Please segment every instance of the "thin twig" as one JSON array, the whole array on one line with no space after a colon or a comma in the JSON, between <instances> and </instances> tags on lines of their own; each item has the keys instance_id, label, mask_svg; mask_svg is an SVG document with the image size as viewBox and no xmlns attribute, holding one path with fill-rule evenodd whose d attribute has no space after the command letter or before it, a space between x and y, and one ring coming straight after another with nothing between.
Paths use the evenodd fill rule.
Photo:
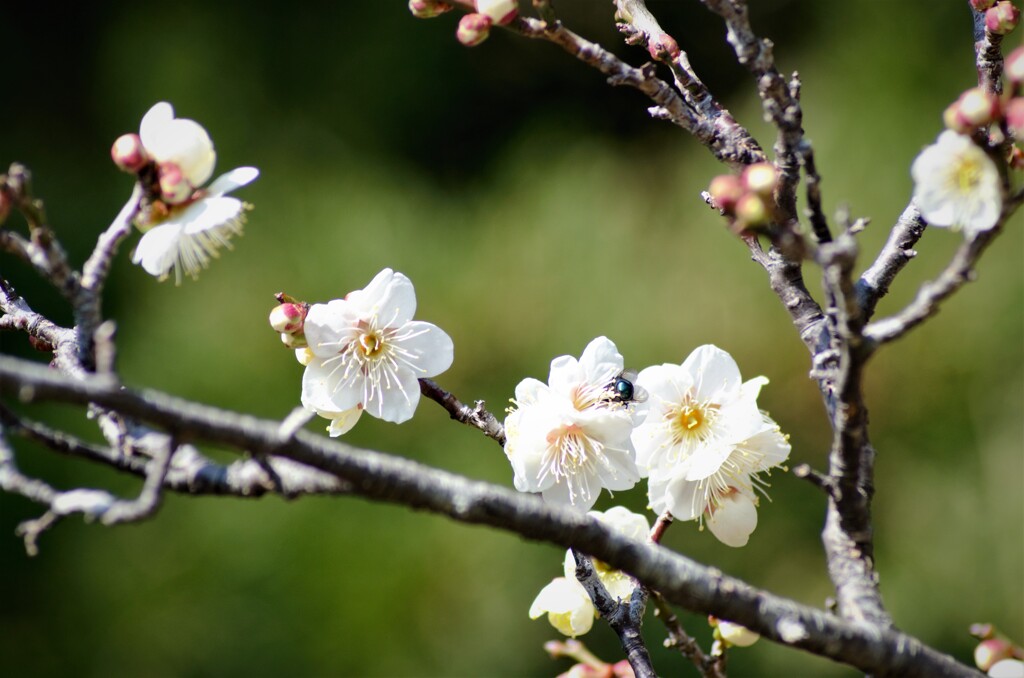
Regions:
<instances>
[{"instance_id":1,"label":"thin twig","mask_svg":"<svg viewBox=\"0 0 1024 678\"><path fill-rule=\"evenodd\" d=\"M505 434L503 426L492 413L485 409L483 401L477 401L474 407L470 407L461 402L453 395L442 388L435 382L429 379L419 379L422 394L441 405L450 415L452 419L464 424L477 428L500 445L505 446Z\"/></svg>"}]
</instances>

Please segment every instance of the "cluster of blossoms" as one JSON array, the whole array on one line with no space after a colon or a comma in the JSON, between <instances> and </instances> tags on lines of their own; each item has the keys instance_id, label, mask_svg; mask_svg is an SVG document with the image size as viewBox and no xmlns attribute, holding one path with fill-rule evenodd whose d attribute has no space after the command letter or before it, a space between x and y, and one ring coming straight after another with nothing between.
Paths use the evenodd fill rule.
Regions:
<instances>
[{"instance_id":1,"label":"cluster of blossoms","mask_svg":"<svg viewBox=\"0 0 1024 678\"><path fill-rule=\"evenodd\" d=\"M492 25L506 25L515 19L518 13L517 0L474 0L475 12L466 13L461 19L455 34L459 42L466 46L476 46L488 39ZM442 0L409 0L409 10L416 18L433 18L454 9L452 5Z\"/></svg>"},{"instance_id":2,"label":"cluster of blossoms","mask_svg":"<svg viewBox=\"0 0 1024 678\"><path fill-rule=\"evenodd\" d=\"M175 118L170 103L160 102L153 106L142 119L139 134L124 134L113 143L111 154L116 165L125 171L134 173L145 190L143 206L134 222L143 234L133 255L133 262L141 265L146 271L163 281L174 268L176 282L180 284L183 272L194 279L222 247L230 247L230 239L242 232L246 212L251 206L227 194L254 181L260 172L252 167L237 168L219 177L203 190L202 185L212 176L216 160L216 154L207 131L192 119Z\"/></svg>"},{"instance_id":3,"label":"cluster of blossoms","mask_svg":"<svg viewBox=\"0 0 1024 678\"><path fill-rule=\"evenodd\" d=\"M1009 0L970 0L970 3L975 11L984 12L984 20L986 31L996 35L1005 35L1009 33L1016 27L1020 20L1020 10Z\"/></svg>"},{"instance_id":4,"label":"cluster of blossoms","mask_svg":"<svg viewBox=\"0 0 1024 678\"><path fill-rule=\"evenodd\" d=\"M983 87L967 89L945 111L943 117L947 129L915 159L911 171L915 183L914 199L924 218L931 225L963 230L969 238L994 227L1001 217L1005 185L996 161L1004 159L1011 168L1024 169L1024 151L1020 145L1024 138L1024 47L1019 47L1006 58L1004 70L1008 87L1001 96ZM1019 11L1008 2L993 3L974 2L976 8L986 11L989 32L1009 32L1019 20ZM1008 17L1007 23L994 31L990 17ZM1006 157L1002 158L1002 149L1007 151Z\"/></svg>"},{"instance_id":5,"label":"cluster of blossoms","mask_svg":"<svg viewBox=\"0 0 1024 678\"><path fill-rule=\"evenodd\" d=\"M680 365L665 364L644 369L625 393L619 387L624 380L623 358L612 341L601 336L590 343L579 359L565 355L552 360L548 383L526 378L517 386L514 405L505 421L506 440L505 451L513 469L515 487L522 492L540 492L545 500L586 510L595 504L601 489L625 490L647 477L649 506L658 514L669 512L677 519L702 521L725 545L744 546L757 523L758 476L788 459L790 444L775 422L757 408L756 398L767 380L761 376L743 383L736 363L727 352L710 345L699 347Z\"/></svg>"},{"instance_id":6,"label":"cluster of blossoms","mask_svg":"<svg viewBox=\"0 0 1024 678\"><path fill-rule=\"evenodd\" d=\"M419 379L436 376L449 368L453 361L453 342L446 333L434 324L413 320L416 308L415 292L409 277L385 268L364 288L327 303L308 305L280 295L281 304L272 310L269 323L281 336L285 345L296 350L296 358L305 368L302 383L301 402L305 408L331 421L328 430L332 437L340 436L352 428L364 411L374 417L399 424L412 418L420 398Z\"/></svg>"},{"instance_id":7,"label":"cluster of blossoms","mask_svg":"<svg viewBox=\"0 0 1024 678\"><path fill-rule=\"evenodd\" d=\"M775 166L767 161L747 166L740 176L729 174L716 176L709 185L708 192L717 208L726 215L734 218L735 228L738 231L764 226L771 222L774 206L773 193L777 183L778 175Z\"/></svg>"}]
</instances>

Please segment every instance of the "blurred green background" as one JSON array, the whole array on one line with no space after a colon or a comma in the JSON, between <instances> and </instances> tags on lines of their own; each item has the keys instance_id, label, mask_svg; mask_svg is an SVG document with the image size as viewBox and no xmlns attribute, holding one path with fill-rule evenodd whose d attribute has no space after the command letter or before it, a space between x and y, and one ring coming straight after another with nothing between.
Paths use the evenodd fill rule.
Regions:
<instances>
[{"instance_id":1,"label":"blurred green background","mask_svg":"<svg viewBox=\"0 0 1024 678\"><path fill-rule=\"evenodd\" d=\"M746 376L771 378L759 401L793 438L792 462L824 468L829 432L804 349L759 268L698 196L721 167L678 128L648 119L642 95L615 88L553 46L499 33L475 50L456 44L453 15L425 23L409 17L404 1L299 3L255 9L240 1L155 5L120 0L103 3L21 3L5 6L3 104L0 108L0 163L23 161L35 172L35 189L74 262L80 263L130 192L130 180L109 163L108 146L160 99L207 127L217 146L220 171L253 163L263 176L239 195L255 205L245 237L195 283L158 283L128 262L133 241L125 245L111 276L105 309L119 323L119 368L126 383L278 419L298 404L301 369L265 324L277 290L319 302L364 286L385 265L407 273L418 287L419 318L440 324L456 341L456 363L437 381L466 401L484 399L499 414L523 376L545 378L551 357L578 353L597 334L615 340L631 366L680 361L697 345L713 342L734 354ZM170 496L155 520L110 530L71 519L42 537L40 557L29 559L12 530L41 509L19 498L0 496L0 662L9 676L241 676L245 675L546 676L566 670L540 649L556 632L525 614L534 596L562 567L559 549L401 508L348 498L251 501ZM945 304L940 315L876 357L867 379L877 466L877 558L884 598L901 628L968 662L973 645L967 626L985 620L1024 641L1024 430L1024 290L1020 217L985 255L978 280ZM761 1L752 3L755 28L775 40L780 68L802 73L807 134L815 144L828 213L843 203L874 221L861 238L866 266L909 197L911 159L939 133L941 110L973 81L971 25L965 2ZM777 472L749 546L731 550L691 523L672 526L666 545L775 592L818 607L831 594L819 541L824 498L806 482ZM511 487L511 471L499 447L424 400L414 420L400 427L364 418L347 440ZM738 119L771 144L751 83L724 43L722 26L696 2L654 1L648 3ZM764 642L730 656L732 676L853 676L853 670ZM139 483L18 441L19 464L63 488L88 485L134 494ZM961 237L934 229L879 310L891 314L944 266ZM640 65L646 54L623 46L612 25L610 1L556 1L567 24ZM22 263L4 255L0 268L36 308L67 324L68 310ZM660 647L664 631L653 617L644 628L661 674L696 675L686 661ZM31 414L97 440L94 426L70 407L33 407ZM598 625L584 640L605 660L621 658L611 633ZM3 352L32 356L22 335L3 334ZM688 629L707 643L708 627L700 616L683 615ZM615 499L641 511L646 499L640 487Z\"/></svg>"}]
</instances>

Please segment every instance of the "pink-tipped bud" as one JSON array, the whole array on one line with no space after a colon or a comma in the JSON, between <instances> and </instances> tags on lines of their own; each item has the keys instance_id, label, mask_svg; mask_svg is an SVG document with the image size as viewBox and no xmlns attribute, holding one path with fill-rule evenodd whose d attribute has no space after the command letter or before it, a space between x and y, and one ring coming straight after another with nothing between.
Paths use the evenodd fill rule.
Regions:
<instances>
[{"instance_id":1,"label":"pink-tipped bud","mask_svg":"<svg viewBox=\"0 0 1024 678\"><path fill-rule=\"evenodd\" d=\"M409 0L408 7L412 15L417 18L424 19L434 18L453 9L453 6L445 2L438 0Z\"/></svg>"},{"instance_id":2,"label":"pink-tipped bud","mask_svg":"<svg viewBox=\"0 0 1024 678\"><path fill-rule=\"evenodd\" d=\"M1021 87L1024 83L1024 46L1020 46L1007 56L1004 63L1004 73L1008 81L1016 87Z\"/></svg>"},{"instance_id":3,"label":"pink-tipped bud","mask_svg":"<svg viewBox=\"0 0 1024 678\"><path fill-rule=\"evenodd\" d=\"M971 5L974 10L979 12L983 12L988 9L995 4L996 0L969 0Z\"/></svg>"},{"instance_id":4,"label":"pink-tipped bud","mask_svg":"<svg viewBox=\"0 0 1024 678\"><path fill-rule=\"evenodd\" d=\"M648 50L652 58L659 59L674 59L678 57L680 53L680 49L677 42L673 37L666 33L663 33L658 36L650 40L648 44Z\"/></svg>"},{"instance_id":5,"label":"pink-tipped bud","mask_svg":"<svg viewBox=\"0 0 1024 678\"><path fill-rule=\"evenodd\" d=\"M489 16L478 13L471 13L463 16L458 25L456 36L460 43L465 46L470 47L478 45L488 38L492 22Z\"/></svg>"},{"instance_id":6,"label":"pink-tipped bud","mask_svg":"<svg viewBox=\"0 0 1024 678\"><path fill-rule=\"evenodd\" d=\"M1002 0L986 11L985 20L986 29L993 34L1001 35L1005 35L1011 32L1018 25L1020 18L1020 10L1008 0Z\"/></svg>"},{"instance_id":7,"label":"pink-tipped bud","mask_svg":"<svg viewBox=\"0 0 1024 678\"><path fill-rule=\"evenodd\" d=\"M283 303L273 308L269 316L269 321L271 326L276 332L283 333L296 333L302 331L307 310L304 305L295 303Z\"/></svg>"},{"instance_id":8,"label":"pink-tipped bud","mask_svg":"<svg viewBox=\"0 0 1024 678\"><path fill-rule=\"evenodd\" d=\"M943 113L943 121L946 128L961 134L969 134L972 130L972 126L964 123L963 119L960 115L959 110L959 101L955 101L946 108Z\"/></svg>"},{"instance_id":9,"label":"pink-tipped bud","mask_svg":"<svg viewBox=\"0 0 1024 678\"><path fill-rule=\"evenodd\" d=\"M744 187L748 190L763 196L770 196L774 190L777 179L777 172L774 165L769 162L761 162L746 167L742 175L742 180Z\"/></svg>"},{"instance_id":10,"label":"pink-tipped bud","mask_svg":"<svg viewBox=\"0 0 1024 678\"><path fill-rule=\"evenodd\" d=\"M745 193L735 206L735 215L740 225L744 228L762 226L768 224L770 220L770 213L767 205L764 199L756 193Z\"/></svg>"},{"instance_id":11,"label":"pink-tipped bud","mask_svg":"<svg viewBox=\"0 0 1024 678\"><path fill-rule=\"evenodd\" d=\"M719 175L714 178L709 185L708 192L711 196L716 206L727 214L731 214L735 209L737 203L745 192L742 182L738 176L732 175Z\"/></svg>"},{"instance_id":12,"label":"pink-tipped bud","mask_svg":"<svg viewBox=\"0 0 1024 678\"><path fill-rule=\"evenodd\" d=\"M476 0L476 4L477 12L484 14L490 18L495 25L506 25L515 19L518 13L518 4L516 0Z\"/></svg>"},{"instance_id":13,"label":"pink-tipped bud","mask_svg":"<svg viewBox=\"0 0 1024 678\"><path fill-rule=\"evenodd\" d=\"M192 187L185 178L178 164L168 162L159 164L157 170L159 184L162 198L167 204L180 204L188 200L192 193Z\"/></svg>"},{"instance_id":14,"label":"pink-tipped bud","mask_svg":"<svg viewBox=\"0 0 1024 678\"><path fill-rule=\"evenodd\" d=\"M1001 117L1001 109L999 97L980 87L976 87L967 90L960 96L957 102L955 114L959 125L969 130L978 127L987 125Z\"/></svg>"},{"instance_id":15,"label":"pink-tipped bud","mask_svg":"<svg viewBox=\"0 0 1024 678\"><path fill-rule=\"evenodd\" d=\"M1008 128L1018 141L1024 141L1024 97L1015 97L1006 104L1005 112L1005 116Z\"/></svg>"},{"instance_id":16,"label":"pink-tipped bud","mask_svg":"<svg viewBox=\"0 0 1024 678\"><path fill-rule=\"evenodd\" d=\"M135 173L144 167L149 160L148 156L138 134L131 133L120 136L113 144L111 150L111 157L116 166L126 172Z\"/></svg>"},{"instance_id":17,"label":"pink-tipped bud","mask_svg":"<svg viewBox=\"0 0 1024 678\"><path fill-rule=\"evenodd\" d=\"M1014 651L1013 644L1004 638L994 637L981 641L974 651L974 660L979 669L986 672L990 669L992 665L1001 660L1014 657Z\"/></svg>"}]
</instances>

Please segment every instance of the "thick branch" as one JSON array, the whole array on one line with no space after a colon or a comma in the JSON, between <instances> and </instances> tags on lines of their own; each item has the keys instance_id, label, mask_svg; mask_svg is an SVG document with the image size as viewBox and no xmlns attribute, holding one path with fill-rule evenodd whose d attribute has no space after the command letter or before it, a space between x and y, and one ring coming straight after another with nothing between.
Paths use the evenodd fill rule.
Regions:
<instances>
[{"instance_id":1,"label":"thick branch","mask_svg":"<svg viewBox=\"0 0 1024 678\"><path fill-rule=\"evenodd\" d=\"M288 458L332 474L351 483L353 494L441 514L463 522L493 526L530 538L580 550L636 577L642 583L661 592L667 600L693 611L736 622L771 640L849 664L874 675L931 676L969 676L977 673L907 635L867 625L851 623L757 589L664 548L636 542L614 532L582 513L545 503L537 498L373 451L359 449L303 431L282 440L277 422L203 406L151 391L135 392L90 375L76 382L28 361L0 357L0 393L25 399L44 399L85 404L91 402L167 428L182 440L195 439Z\"/></svg>"}]
</instances>

